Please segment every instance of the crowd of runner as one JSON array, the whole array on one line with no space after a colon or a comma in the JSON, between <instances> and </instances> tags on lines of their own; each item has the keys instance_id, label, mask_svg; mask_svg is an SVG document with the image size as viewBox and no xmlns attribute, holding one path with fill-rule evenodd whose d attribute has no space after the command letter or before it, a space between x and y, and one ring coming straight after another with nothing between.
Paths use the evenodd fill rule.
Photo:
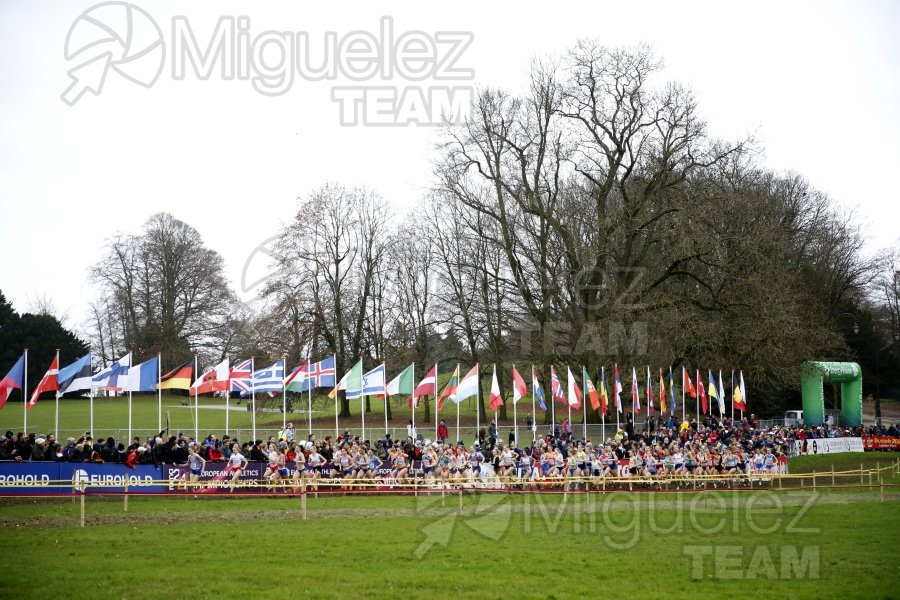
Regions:
<instances>
[{"instance_id":1,"label":"crowd of runner","mask_svg":"<svg viewBox=\"0 0 900 600\"><path fill-rule=\"evenodd\" d=\"M511 430L508 442L500 441L495 423L481 429L474 443L448 441L445 423L436 430L445 437L432 440L410 435L404 442L392 440L390 434L377 441L363 440L347 432L337 437L297 439L292 426L265 440L241 442L225 434L220 440L213 433L198 441L183 433L166 437L166 430L143 441L135 436L128 446L111 437L94 441L89 433L59 443L53 436L7 432L0 440L0 460L120 463L132 468L142 464L188 465L189 481L199 481L207 463L227 463L228 476L235 486L250 461L267 465L261 482L271 487L305 484L340 478L342 488L370 486L374 483L400 485L413 481L450 487L495 482L519 486L600 487L606 478L615 477L617 481L657 487L682 484L688 479L699 479L716 484L732 475L747 483L787 472L787 459L800 441L819 438L870 435L900 436L897 426L869 428L853 427L772 427L762 432L754 415L739 421L706 419L702 422L652 418L637 432L630 418L601 444L574 435L567 420L552 426L543 438L522 428L528 439L516 440Z\"/></svg>"}]
</instances>

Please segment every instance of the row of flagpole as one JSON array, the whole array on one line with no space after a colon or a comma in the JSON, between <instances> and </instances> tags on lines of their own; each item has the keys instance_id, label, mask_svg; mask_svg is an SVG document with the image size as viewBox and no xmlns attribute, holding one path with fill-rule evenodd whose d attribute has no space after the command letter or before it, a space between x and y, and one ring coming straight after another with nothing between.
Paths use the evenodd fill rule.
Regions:
<instances>
[{"instance_id":1,"label":"row of flagpole","mask_svg":"<svg viewBox=\"0 0 900 600\"><path fill-rule=\"evenodd\" d=\"M480 365L476 364L461 381L459 364L439 396L437 383L438 363L416 387L414 362L390 383L386 383L384 363L363 375L362 359L335 385L329 396L335 398L335 436L340 435L337 391L344 388L350 398L361 397L363 432L365 436L365 400L368 395L384 396L385 406L385 429L387 429L387 396L399 393L411 393L412 424L415 429L415 413L419 395L435 396L435 432L439 425L439 415L444 399L451 398L457 405L457 437L460 429L458 404L473 395L476 400L476 432L480 431ZM192 359L193 367L187 378L190 387L183 384L163 386L164 381L180 374L190 363L184 364L163 377L161 369L161 354L156 355L156 390L158 397L158 429L162 430L162 388L167 387L192 390L194 398L193 417L195 438L199 438L199 396L204 383L214 382L207 391L226 391L226 433L230 426L230 396L234 371L228 367L228 359L200 377L197 356ZM330 371L321 367L328 359L315 363L316 371L314 383L306 384L306 370L313 368L310 360L294 369L288 377L285 358L263 371L281 372L282 414L282 431L287 427L287 384L300 375L301 389L307 391L309 433L312 433L312 387L331 387L322 383L326 374L336 379L336 355L331 355ZM703 414L710 414L706 395L717 400L720 416L724 417L724 389L721 369L717 388L710 369L708 381L708 395L698 368L695 372L696 389L686 368L682 367L682 418L687 421L686 394L695 399L697 419L701 416L701 400L704 405ZM94 386L72 388L69 378L66 389L61 389L55 379L59 372L59 350L44 377L23 409L23 426L27 429L27 413L44 391L57 390L55 430L59 429L59 397L66 392L88 389L90 401L90 431L94 429L93 408ZM555 366L551 365L551 396L567 405L569 425L573 408L583 408L583 432L587 436L587 410L579 384L568 366L568 397L564 394ZM27 367L28 353L26 349L22 357L0 384L0 399L4 403L13 389L20 387L27 398ZM595 411L602 410L604 416L608 414L608 395L605 377L605 367L601 367L599 391L594 387L586 368L582 366L582 383ZM102 376L115 366L137 370L155 359L132 368L130 353L97 375L92 375L90 354L62 370L81 366L87 370L88 382L104 381ZM675 414L675 386L671 367L669 367L669 389L666 393L663 371L659 369L660 408L665 412L666 400L670 400L668 413ZM527 392L525 383L513 364L513 403L514 437L518 441L517 403ZM739 407L742 419L746 400L742 370L739 374L740 382L736 387L732 370L732 420L735 406ZM251 356L249 376L252 407L252 432L256 439L256 373L254 359ZM540 401L541 408L546 411L543 395L536 369L532 364L532 415L536 415L536 400ZM617 363L614 367L614 394L617 429L620 425L622 385ZM496 418L497 408L503 404L494 363L491 390L491 408ZM632 414L641 413L636 368L632 368ZM648 417L654 412L652 381L648 365L645 393ZM132 391L151 391L140 383L137 388L129 381L129 439L132 432ZM551 403L551 418L554 431L556 427L555 403ZM219 379L220 371L227 372L227 381ZM123 386L103 389L122 391ZM457 394L457 386L465 392Z\"/></svg>"}]
</instances>

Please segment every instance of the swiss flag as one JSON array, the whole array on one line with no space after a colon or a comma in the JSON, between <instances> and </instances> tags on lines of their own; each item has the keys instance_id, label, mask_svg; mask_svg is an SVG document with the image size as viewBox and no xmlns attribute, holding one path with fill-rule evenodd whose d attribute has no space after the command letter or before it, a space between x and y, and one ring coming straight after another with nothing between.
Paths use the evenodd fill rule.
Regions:
<instances>
[{"instance_id":1,"label":"swiss flag","mask_svg":"<svg viewBox=\"0 0 900 600\"><path fill-rule=\"evenodd\" d=\"M27 410L33 407L42 393L49 391L55 391L59 389L57 377L58 373L58 368L59 352L57 352L47 371L35 389L27 405Z\"/></svg>"}]
</instances>

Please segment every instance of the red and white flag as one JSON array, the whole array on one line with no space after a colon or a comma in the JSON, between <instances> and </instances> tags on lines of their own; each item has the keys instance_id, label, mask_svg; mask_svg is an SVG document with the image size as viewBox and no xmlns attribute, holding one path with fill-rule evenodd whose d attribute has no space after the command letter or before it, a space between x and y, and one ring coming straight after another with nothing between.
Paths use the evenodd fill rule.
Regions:
<instances>
[{"instance_id":1,"label":"red and white flag","mask_svg":"<svg viewBox=\"0 0 900 600\"><path fill-rule=\"evenodd\" d=\"M59 353L58 350L47 371L35 389L27 405L27 410L30 410L36 403L40 395L45 392L58 390L58 383L57 379L58 369Z\"/></svg>"},{"instance_id":2,"label":"red and white flag","mask_svg":"<svg viewBox=\"0 0 900 600\"><path fill-rule=\"evenodd\" d=\"M514 365L512 370L513 390L513 401L515 405L522 397L527 396L527 388L525 382Z\"/></svg>"},{"instance_id":3,"label":"red and white flag","mask_svg":"<svg viewBox=\"0 0 900 600\"><path fill-rule=\"evenodd\" d=\"M490 409L495 412L504 404L500 390L499 384L496 371L496 365L494 365L490 397Z\"/></svg>"},{"instance_id":4,"label":"red and white flag","mask_svg":"<svg viewBox=\"0 0 900 600\"><path fill-rule=\"evenodd\" d=\"M229 359L226 357L223 361L202 375L192 384L191 391L196 395L215 392L213 391L224 391L228 389L229 385L230 370L229 365Z\"/></svg>"},{"instance_id":5,"label":"red and white flag","mask_svg":"<svg viewBox=\"0 0 900 600\"><path fill-rule=\"evenodd\" d=\"M568 385L568 405L577 410L581 408L582 404L582 392L569 367L567 367Z\"/></svg>"},{"instance_id":6,"label":"red and white flag","mask_svg":"<svg viewBox=\"0 0 900 600\"><path fill-rule=\"evenodd\" d=\"M417 398L423 395L437 396L436 387L436 379L437 365L435 365L425 376L416 387L414 391L414 396Z\"/></svg>"}]
</instances>

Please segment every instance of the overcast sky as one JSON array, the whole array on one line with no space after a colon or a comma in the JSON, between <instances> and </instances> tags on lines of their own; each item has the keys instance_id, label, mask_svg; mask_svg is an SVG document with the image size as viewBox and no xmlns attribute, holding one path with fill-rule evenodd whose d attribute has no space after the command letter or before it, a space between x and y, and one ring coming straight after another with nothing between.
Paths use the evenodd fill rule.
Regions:
<instances>
[{"instance_id":1,"label":"overcast sky","mask_svg":"<svg viewBox=\"0 0 900 600\"><path fill-rule=\"evenodd\" d=\"M298 3L176 2L138 3L160 28L166 57L158 63L153 52L126 60L154 43L152 22L132 10L133 35L127 56L120 52L111 59L135 80L151 80L155 66L163 65L158 79L148 89L109 69L99 96L87 92L70 106L60 98L73 81L67 74L105 46L103 31L123 30L123 6L105 7L76 22L95 2L3 1L0 5L0 213L0 288L21 312L36 298L47 296L69 317L68 326L80 329L95 288L88 280L88 268L101 257L106 239L118 232L137 232L150 214L166 210L199 230L207 245L224 255L228 275L238 291L248 261L247 285L263 270L265 255L252 254L294 214L298 198L329 181L369 185L405 211L416 205L430 181L430 161L436 130L429 127L342 126L340 105L331 98L337 88L352 85L426 89L473 84L465 80L411 82L395 73L386 79L309 81L295 74L292 86L277 97L260 93L248 79L224 80L217 69L203 81L189 67L183 79L173 80L173 22L187 24L204 50L222 17L246 17L243 40L263 40L263 31L306 32L312 48L321 48L330 30L340 39L358 29L380 40L383 17L392 17L394 39L417 29L433 40L442 31L472 32L473 41L459 56L455 67L474 71L474 83L523 90L531 57L558 56L581 37L593 37L611 46L650 43L665 63L665 77L692 87L712 135L732 139L753 134L766 152L762 159L769 168L799 172L843 206L853 207L870 240L869 253L899 242L900 204L893 176L900 163L900 8L896 0L839 2L590 2L577 9L570 3L424 2L393 9L371 2ZM278 48L269 43L261 59L272 65ZM85 50L66 61L66 40L71 28L70 52ZM441 42L437 54L445 56L451 44ZM66 96L71 102L83 81ZM379 107L369 94L370 109Z\"/></svg>"}]
</instances>

